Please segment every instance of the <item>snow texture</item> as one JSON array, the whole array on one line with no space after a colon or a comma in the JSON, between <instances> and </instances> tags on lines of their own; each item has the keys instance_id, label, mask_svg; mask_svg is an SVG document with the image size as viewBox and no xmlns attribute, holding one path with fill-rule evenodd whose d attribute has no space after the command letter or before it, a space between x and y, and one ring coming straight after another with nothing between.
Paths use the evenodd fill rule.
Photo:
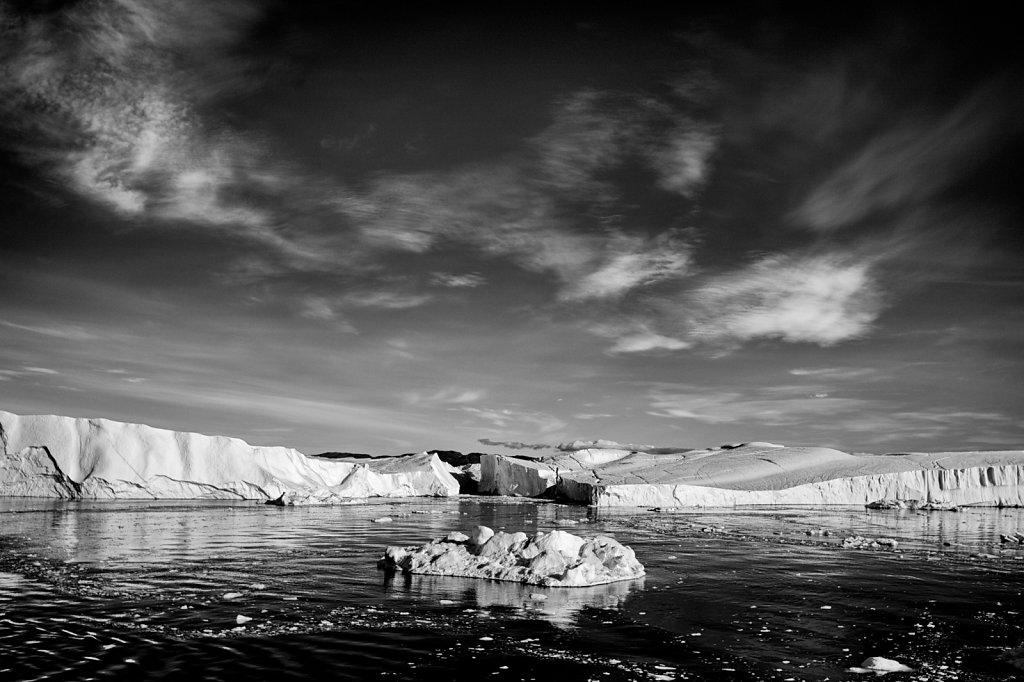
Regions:
<instances>
[{"instance_id":1,"label":"snow texture","mask_svg":"<svg viewBox=\"0 0 1024 682\"><path fill-rule=\"evenodd\" d=\"M750 443L675 454L650 454L620 450L589 449L530 461L501 455L483 455L481 489L501 495L551 496L597 506L637 506L682 507L755 505L864 505L881 500L904 500L938 508L963 505L1024 506L1024 450L857 455L820 447L786 447L765 443Z\"/></svg>"},{"instance_id":2,"label":"snow texture","mask_svg":"<svg viewBox=\"0 0 1024 682\"><path fill-rule=\"evenodd\" d=\"M239 439L168 430L101 419L85 419L55 416L20 416L0 410L0 496L114 499L249 499L278 500L287 504L344 502L353 498L457 495L460 488L449 467L435 455L424 453L404 457L346 461L314 459L290 448L252 446Z\"/></svg>"}]
</instances>

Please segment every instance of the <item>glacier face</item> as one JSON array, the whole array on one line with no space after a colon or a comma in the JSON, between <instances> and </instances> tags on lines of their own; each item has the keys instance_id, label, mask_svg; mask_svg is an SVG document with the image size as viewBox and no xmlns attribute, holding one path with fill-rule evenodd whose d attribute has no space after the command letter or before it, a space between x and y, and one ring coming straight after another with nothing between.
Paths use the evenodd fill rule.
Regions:
<instances>
[{"instance_id":1,"label":"glacier face","mask_svg":"<svg viewBox=\"0 0 1024 682\"><path fill-rule=\"evenodd\" d=\"M597 506L693 507L697 506L866 504L879 500L913 500L940 505L1024 506L1024 451L952 452L857 456L828 448L778 446L768 443L752 443L668 454L589 448L538 459L489 454L480 456L480 492L502 495L547 496ZM284 504L333 503L368 497L452 496L460 492L455 469L434 453L383 458L310 458L290 448L252 446L239 439L168 430L107 420L48 416L20 416L0 410L0 496L129 499L280 499Z\"/></svg>"},{"instance_id":2,"label":"glacier face","mask_svg":"<svg viewBox=\"0 0 1024 682\"><path fill-rule=\"evenodd\" d=\"M643 506L680 507L756 505L862 505L882 499L908 500L945 505L1024 506L1024 451L955 452L857 456L828 448L774 446L766 443L751 444L665 455L613 450L584 450L528 462L500 455L485 455L481 461L484 472L493 471L501 474L483 482L497 494L553 495L561 499L598 506Z\"/></svg>"},{"instance_id":3,"label":"glacier face","mask_svg":"<svg viewBox=\"0 0 1024 682\"><path fill-rule=\"evenodd\" d=\"M368 460L326 460L310 458L291 448L252 446L239 439L168 430L102 419L85 419L45 415L21 416L0 410L0 495L71 498L144 499L271 499L282 497L288 503L326 503L366 497L444 496L459 494L459 485L448 466L435 455L423 453L406 457Z\"/></svg>"}]
</instances>

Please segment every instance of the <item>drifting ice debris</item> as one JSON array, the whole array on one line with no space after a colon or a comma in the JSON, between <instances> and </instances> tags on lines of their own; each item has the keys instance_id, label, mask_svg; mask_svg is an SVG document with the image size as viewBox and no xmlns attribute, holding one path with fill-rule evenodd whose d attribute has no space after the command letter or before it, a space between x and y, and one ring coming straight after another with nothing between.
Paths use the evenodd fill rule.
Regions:
<instances>
[{"instance_id":1,"label":"drifting ice debris","mask_svg":"<svg viewBox=\"0 0 1024 682\"><path fill-rule=\"evenodd\" d=\"M1013 543L1020 544L1024 544L1024 534L1018 532L1014 532L1009 534L1001 534L1000 539L1001 543L1008 544Z\"/></svg>"},{"instance_id":2,"label":"drifting ice debris","mask_svg":"<svg viewBox=\"0 0 1024 682\"><path fill-rule=\"evenodd\" d=\"M844 549L876 549L880 547L888 547L892 549L896 549L898 545L898 541L890 538L867 538L860 536L853 536L844 538L842 545Z\"/></svg>"},{"instance_id":3,"label":"drifting ice debris","mask_svg":"<svg viewBox=\"0 0 1024 682\"><path fill-rule=\"evenodd\" d=\"M454 532L445 538L438 538L420 547L388 546L377 566L386 570L401 570L406 573L492 579L552 587L582 587L638 578L644 575L644 568L636 559L632 549L607 536L584 538L563 531L539 532L531 537L521 532L513 533L495 532L484 526L479 526L464 540L453 540Z\"/></svg>"},{"instance_id":4,"label":"drifting ice debris","mask_svg":"<svg viewBox=\"0 0 1024 682\"><path fill-rule=\"evenodd\" d=\"M950 503L935 501L923 503L916 499L881 499L869 503L865 505L867 509L886 510L891 510L896 509L901 510L944 511L959 512L959 507Z\"/></svg>"},{"instance_id":5,"label":"drifting ice debris","mask_svg":"<svg viewBox=\"0 0 1024 682\"><path fill-rule=\"evenodd\" d=\"M894 660L876 656L865 659L862 663L860 667L850 667L846 672L863 673L869 673L873 672L877 675L882 675L894 672L911 672L913 669Z\"/></svg>"}]
</instances>

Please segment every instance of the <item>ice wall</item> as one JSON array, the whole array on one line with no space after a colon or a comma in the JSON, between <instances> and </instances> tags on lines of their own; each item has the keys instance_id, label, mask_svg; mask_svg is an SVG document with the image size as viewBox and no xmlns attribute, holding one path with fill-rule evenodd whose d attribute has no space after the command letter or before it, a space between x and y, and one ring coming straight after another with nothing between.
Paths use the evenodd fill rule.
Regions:
<instances>
[{"instance_id":1,"label":"ice wall","mask_svg":"<svg viewBox=\"0 0 1024 682\"><path fill-rule=\"evenodd\" d=\"M557 481L556 471L546 464L526 459L498 455L484 454L481 458L481 478L478 490L484 494L490 494L529 497L538 497L554 487Z\"/></svg>"},{"instance_id":2,"label":"ice wall","mask_svg":"<svg viewBox=\"0 0 1024 682\"><path fill-rule=\"evenodd\" d=\"M958 505L1024 506L1024 451L913 453L898 455L857 456L827 448L787 448L757 443L746 446L691 451L683 454L658 455L621 451L585 451L527 462L499 455L487 455L482 458L484 485L498 494L552 495L562 499L598 506L647 506L676 507L755 505L862 505L882 499ZM493 471L498 475L488 481L487 473Z\"/></svg>"},{"instance_id":3,"label":"ice wall","mask_svg":"<svg viewBox=\"0 0 1024 682\"><path fill-rule=\"evenodd\" d=\"M589 481L580 482L568 477L560 479L556 494L566 499L597 506L649 506L672 507L767 505L865 505L876 500L917 500L921 502L954 505L1003 506L1024 506L1024 465L1003 465L944 470L934 469L860 476L807 483L777 490L740 490L691 485L649 484L600 485Z\"/></svg>"},{"instance_id":4,"label":"ice wall","mask_svg":"<svg viewBox=\"0 0 1024 682\"><path fill-rule=\"evenodd\" d=\"M458 494L459 487L450 470L436 455L423 454L400 458L351 461L311 459L291 448L252 446L239 439L168 430L101 419L84 419L55 416L20 416L0 410L0 495L75 498L145 499L275 499L283 495L288 502L328 502L360 497L441 496Z\"/></svg>"}]
</instances>

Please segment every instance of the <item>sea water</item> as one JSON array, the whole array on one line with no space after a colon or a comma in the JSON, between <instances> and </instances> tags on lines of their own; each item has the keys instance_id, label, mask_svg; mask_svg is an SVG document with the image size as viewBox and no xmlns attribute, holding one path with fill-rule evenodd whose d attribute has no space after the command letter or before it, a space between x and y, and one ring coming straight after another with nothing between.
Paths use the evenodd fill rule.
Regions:
<instances>
[{"instance_id":1,"label":"sea water","mask_svg":"<svg viewBox=\"0 0 1024 682\"><path fill-rule=\"evenodd\" d=\"M607 510L504 498L465 497L449 500L381 501L330 507L276 507L250 502L68 502L0 499L0 680L167 679L171 680L430 679L475 680L835 680L859 678L851 669L870 656L888 657L914 669L888 679L933 680L1007 680L1024 679L1024 546L999 539L1024 528L1024 510L967 508L957 512L873 511L860 508L751 508L720 510ZM413 545L479 524L510 532L561 529L581 535L608 534L633 548L648 572L642 579L593 588L557 589L480 580L387 574L376 565L386 545ZM896 539L896 547L843 548L848 537Z\"/></svg>"}]
</instances>

